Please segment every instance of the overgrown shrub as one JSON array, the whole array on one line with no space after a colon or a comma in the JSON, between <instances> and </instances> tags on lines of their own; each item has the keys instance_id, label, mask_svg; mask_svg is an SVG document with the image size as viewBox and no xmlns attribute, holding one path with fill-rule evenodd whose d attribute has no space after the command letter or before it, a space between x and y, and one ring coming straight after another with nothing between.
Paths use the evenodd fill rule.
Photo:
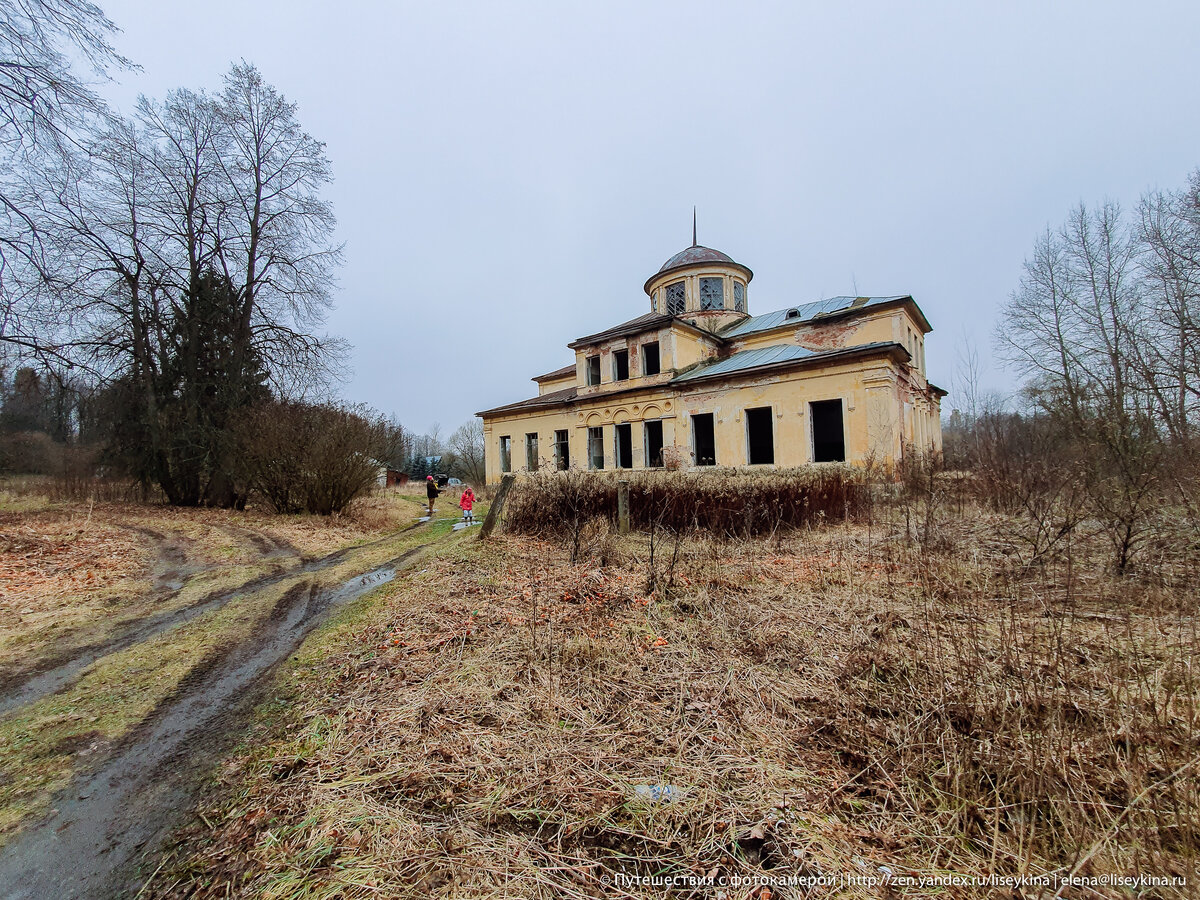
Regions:
<instances>
[{"instance_id":1,"label":"overgrown shrub","mask_svg":"<svg viewBox=\"0 0 1200 900\"><path fill-rule=\"evenodd\" d=\"M856 516L864 505L867 489L862 473L848 466L821 466L802 469L782 469L765 472L730 469L618 473L573 471L540 473L520 479L509 494L505 511L505 528L519 533L554 535L577 533L581 524L597 518L617 522L618 481L629 481L631 526L637 530L665 529L680 532L701 528L722 538L766 534L781 528L797 528Z\"/></svg>"},{"instance_id":2,"label":"overgrown shrub","mask_svg":"<svg viewBox=\"0 0 1200 900\"><path fill-rule=\"evenodd\" d=\"M368 490L375 482L379 467L374 458L379 450L379 427L360 410L340 406L274 402L259 407L246 419L243 439L243 460L251 485L278 513L294 513L304 511L324 515L342 511L353 499Z\"/></svg>"},{"instance_id":3,"label":"overgrown shrub","mask_svg":"<svg viewBox=\"0 0 1200 900\"><path fill-rule=\"evenodd\" d=\"M55 442L47 433L24 431L0 436L0 471L9 474L48 475L59 475L64 467L64 446Z\"/></svg>"}]
</instances>

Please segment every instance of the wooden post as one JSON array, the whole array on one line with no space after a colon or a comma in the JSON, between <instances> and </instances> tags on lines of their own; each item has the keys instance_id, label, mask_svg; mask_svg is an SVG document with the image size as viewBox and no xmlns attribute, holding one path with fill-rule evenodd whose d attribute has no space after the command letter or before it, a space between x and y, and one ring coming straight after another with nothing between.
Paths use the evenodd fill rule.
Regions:
<instances>
[{"instance_id":1,"label":"wooden post","mask_svg":"<svg viewBox=\"0 0 1200 900\"><path fill-rule=\"evenodd\" d=\"M625 480L618 481L618 529L619 533L628 533L630 530L630 491L629 482Z\"/></svg>"},{"instance_id":2,"label":"wooden post","mask_svg":"<svg viewBox=\"0 0 1200 900\"><path fill-rule=\"evenodd\" d=\"M515 480L515 474L503 474L500 486L486 516L481 528L479 539L484 540L488 538L496 525L507 495Z\"/></svg>"}]
</instances>

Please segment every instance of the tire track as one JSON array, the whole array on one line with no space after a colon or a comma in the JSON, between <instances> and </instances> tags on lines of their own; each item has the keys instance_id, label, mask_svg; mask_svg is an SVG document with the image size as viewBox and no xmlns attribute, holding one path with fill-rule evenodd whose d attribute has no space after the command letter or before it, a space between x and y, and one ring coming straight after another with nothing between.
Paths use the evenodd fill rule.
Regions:
<instances>
[{"instance_id":1,"label":"tire track","mask_svg":"<svg viewBox=\"0 0 1200 900\"><path fill-rule=\"evenodd\" d=\"M247 638L207 655L145 720L115 747L96 771L78 776L56 799L51 815L24 828L0 852L0 896L17 900L122 896L135 892L133 870L143 852L156 846L181 809L186 809L196 775L219 748L235 736L254 697L278 666L331 611L394 579L399 571L413 563L433 542L417 546L382 566L352 578L333 589L325 589L311 580L298 583L277 602L264 626Z\"/></svg>"}]
</instances>

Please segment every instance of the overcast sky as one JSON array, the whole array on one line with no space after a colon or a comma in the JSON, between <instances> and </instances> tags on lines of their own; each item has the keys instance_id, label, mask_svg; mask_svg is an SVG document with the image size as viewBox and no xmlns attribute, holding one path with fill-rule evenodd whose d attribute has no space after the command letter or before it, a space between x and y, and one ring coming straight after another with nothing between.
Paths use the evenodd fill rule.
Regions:
<instances>
[{"instance_id":1,"label":"overcast sky","mask_svg":"<svg viewBox=\"0 0 1200 900\"><path fill-rule=\"evenodd\" d=\"M690 244L692 206L699 209L699 239L755 270L747 298L753 314L838 294L913 294L935 329L926 346L930 380L949 388L964 335L989 355L992 325L1039 230L1061 221L1074 203L1111 198L1131 207L1146 189L1179 187L1200 163L1200 2L723 3L418 3L99 0L119 28L118 49L143 67L105 91L126 112L139 92L158 98L175 86L216 89L231 61L245 58L299 107L300 122L327 145L337 179L331 190L347 252L329 328L355 345L343 396L395 414L419 432L438 422L446 433L481 409L537 394L530 377L573 361L565 343L647 311L642 284L670 255ZM992 384L1011 385L1004 371L991 370Z\"/></svg>"}]
</instances>

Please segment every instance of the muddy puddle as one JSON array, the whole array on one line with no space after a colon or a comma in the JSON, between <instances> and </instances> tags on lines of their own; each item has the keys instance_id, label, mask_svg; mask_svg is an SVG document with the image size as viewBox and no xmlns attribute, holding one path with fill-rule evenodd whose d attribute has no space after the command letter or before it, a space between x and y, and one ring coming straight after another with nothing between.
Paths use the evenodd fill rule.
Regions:
<instances>
[{"instance_id":1,"label":"muddy puddle","mask_svg":"<svg viewBox=\"0 0 1200 900\"><path fill-rule=\"evenodd\" d=\"M0 852L0 898L88 898L137 894L136 870L143 853L153 850L180 810L188 809L197 774L235 739L246 713L272 669L296 650L306 635L334 610L392 580L401 566L425 547L418 547L386 564L329 589L304 579L279 600L267 622L249 639L218 651L199 664L167 699L91 773L81 775L54 799L52 814L20 831Z\"/></svg>"}]
</instances>

